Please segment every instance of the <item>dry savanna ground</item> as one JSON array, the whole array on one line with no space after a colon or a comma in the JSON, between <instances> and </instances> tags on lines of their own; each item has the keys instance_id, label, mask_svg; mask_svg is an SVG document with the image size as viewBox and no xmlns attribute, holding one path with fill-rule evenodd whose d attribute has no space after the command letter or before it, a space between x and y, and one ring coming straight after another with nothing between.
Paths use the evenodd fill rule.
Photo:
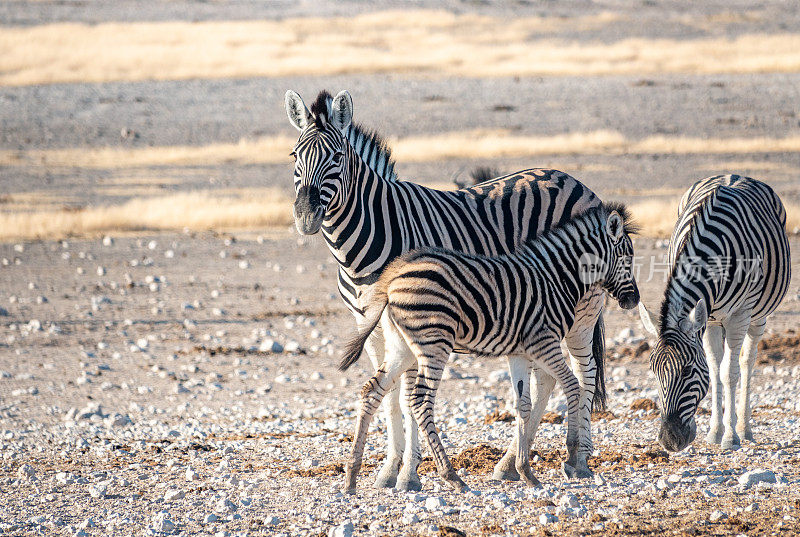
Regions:
<instances>
[{"instance_id":1,"label":"dry savanna ground","mask_svg":"<svg viewBox=\"0 0 800 537\"><path fill-rule=\"evenodd\" d=\"M800 410L798 406L800 293L797 282L772 320L756 368L754 427L757 441L728 454L702 440L708 422L707 399L698 417L700 434L691 449L668 455L655 443L657 390L647 367L647 344L636 316L611 305L607 317L609 409L594 416L594 480L566 481L557 470L563 455L565 399L557 389L536 442L533 467L546 486L538 491L490 480L490 469L511 437L503 363L462 356L450 364L436 412L445 445L473 491L459 496L444 487L426 460L419 494L374 489L371 484L384 453L385 421L378 419L369 442L357 496L339 493L361 385L370 375L366 359L345 375L334 369L353 322L336 294L335 264L320 238L298 238L292 227L292 165L288 155L298 135L284 117L283 93L294 88L310 103L321 89L352 92L357 122L376 129L389 141L401 178L449 189L480 165L505 173L532 167L558 168L578 178L605 199L627 201L644 230L637 243L643 301L656 307L664 284L663 254L681 193L698 178L737 172L767 181L787 206L795 275L800 272L800 99L800 7L779 0L744 6L712 1L688 5L561 2L555 4L423 2L402 10L355 2L102 2L14 1L0 3L0 482L0 535L187 535L768 535L800 532Z\"/></svg>"}]
</instances>

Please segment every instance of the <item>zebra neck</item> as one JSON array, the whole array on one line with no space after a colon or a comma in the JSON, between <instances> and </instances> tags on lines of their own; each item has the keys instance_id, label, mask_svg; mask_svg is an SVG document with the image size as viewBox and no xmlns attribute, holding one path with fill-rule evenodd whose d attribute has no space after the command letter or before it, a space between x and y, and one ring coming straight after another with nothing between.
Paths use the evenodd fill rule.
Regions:
<instances>
[{"instance_id":1,"label":"zebra neck","mask_svg":"<svg viewBox=\"0 0 800 537\"><path fill-rule=\"evenodd\" d=\"M560 302L566 305L569 312L573 312L576 304L596 282L596 280L586 280L581 271L581 262L587 258L603 262L605 266L609 265L609 251L600 240L581 240L578 235L592 232L588 229L569 226L568 228L558 229L529 244L529 249L533 264L542 278L546 281L552 294L560 298Z\"/></svg>"},{"instance_id":2,"label":"zebra neck","mask_svg":"<svg viewBox=\"0 0 800 537\"><path fill-rule=\"evenodd\" d=\"M710 315L714 302L714 298L726 273L718 262L711 262L707 256L699 254L693 247L692 243L687 240L686 245L678 255L672 266L671 273L667 282L661 314L661 330L679 328L681 321L686 319L689 313L697 304L700 299L704 299Z\"/></svg>"},{"instance_id":3,"label":"zebra neck","mask_svg":"<svg viewBox=\"0 0 800 537\"><path fill-rule=\"evenodd\" d=\"M322 229L323 235L333 256L352 282L360 285L359 280L383 268L381 260L386 258L388 251L400 243L399 239L392 236L392 227L396 227L398 207L395 203L394 181L386 180L374 171L351 149L351 163L347 197L339 203L335 209L326 214Z\"/></svg>"}]
</instances>

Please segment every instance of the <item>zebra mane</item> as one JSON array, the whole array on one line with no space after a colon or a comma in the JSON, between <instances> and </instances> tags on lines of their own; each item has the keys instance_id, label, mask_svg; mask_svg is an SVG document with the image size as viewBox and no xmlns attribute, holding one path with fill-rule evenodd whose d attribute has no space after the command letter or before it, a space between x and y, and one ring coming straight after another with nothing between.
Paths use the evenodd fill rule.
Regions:
<instances>
[{"instance_id":1,"label":"zebra mane","mask_svg":"<svg viewBox=\"0 0 800 537\"><path fill-rule=\"evenodd\" d=\"M397 176L394 170L395 162L392 157L391 150L384 139L376 131L351 122L346 134L346 138L357 154L365 164L382 178L388 180L396 180ZM319 94L316 100L311 106L311 111L317 127L322 129L328 123L331 111L332 95L323 89Z\"/></svg>"},{"instance_id":2,"label":"zebra mane","mask_svg":"<svg viewBox=\"0 0 800 537\"><path fill-rule=\"evenodd\" d=\"M675 250L673 267L671 267L661 306L658 329L661 334L666 329L670 327L670 322L675 322L674 316L689 312L688 310L680 311L673 311L674 303L681 300L679 290L670 284L676 279L678 272L681 268L677 262L686 249L691 237L691 233L696 228L698 219L702 218L702 216L707 207L708 203L713 203L716 199L716 191L712 191L705 196L703 203L697 205L691 209L691 215L687 225L691 228L689 232L684 234ZM674 240L673 236L670 240ZM684 200L680 202L683 204Z\"/></svg>"},{"instance_id":3,"label":"zebra mane","mask_svg":"<svg viewBox=\"0 0 800 537\"><path fill-rule=\"evenodd\" d=\"M357 124L351 124L347 135L348 141L355 151L361 158L363 162L381 177L387 180L396 180L397 176L394 170L395 162L392 157L390 149L385 141L376 131L369 129Z\"/></svg>"}]
</instances>

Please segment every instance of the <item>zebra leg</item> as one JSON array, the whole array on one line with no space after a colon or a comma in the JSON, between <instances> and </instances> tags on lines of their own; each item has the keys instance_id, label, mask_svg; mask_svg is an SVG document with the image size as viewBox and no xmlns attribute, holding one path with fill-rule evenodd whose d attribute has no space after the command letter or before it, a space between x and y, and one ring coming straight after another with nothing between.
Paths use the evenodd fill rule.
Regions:
<instances>
[{"instance_id":1,"label":"zebra leg","mask_svg":"<svg viewBox=\"0 0 800 537\"><path fill-rule=\"evenodd\" d=\"M356 425L351 453L351 459L345 469L345 493L355 493L357 476L360 470L367 434L372 417L386 394L394 386L402 371L402 363L385 361L378 369L375 374L363 387L361 393L361 406Z\"/></svg>"},{"instance_id":2,"label":"zebra leg","mask_svg":"<svg viewBox=\"0 0 800 537\"><path fill-rule=\"evenodd\" d=\"M750 311L739 313L729 319L725 325L725 350L723 360L720 366L720 371L724 395L724 410L723 414L724 430L721 445L722 449L737 449L741 446L740 439L736 431L737 418L735 410L735 395L740 376L739 363L739 357L743 342L750 323Z\"/></svg>"},{"instance_id":3,"label":"zebra leg","mask_svg":"<svg viewBox=\"0 0 800 537\"><path fill-rule=\"evenodd\" d=\"M528 447L532 445L534 439L551 394L555 386L556 379L538 366L534 364L532 374L533 380L531 387L533 406L529 419L529 424L526 430L528 436L527 441ZM516 469L516 455L519 443L519 438L516 434L505 454L494 468L493 479L519 481L519 474ZM527 369L528 357L509 356L509 369L513 386L517 384L522 375L521 370L523 366ZM515 362L512 366L512 358Z\"/></svg>"},{"instance_id":4,"label":"zebra leg","mask_svg":"<svg viewBox=\"0 0 800 537\"><path fill-rule=\"evenodd\" d=\"M742 373L739 397L736 411L737 415L737 434L742 438L752 442L755 441L752 433L751 424L750 384L757 353L757 346L766 328L766 318L752 321L748 329L739 358L740 366Z\"/></svg>"},{"instance_id":5,"label":"zebra leg","mask_svg":"<svg viewBox=\"0 0 800 537\"><path fill-rule=\"evenodd\" d=\"M404 491L421 491L421 482L417 472L421 457L418 435L418 428L413 416L411 408L411 402L417 377L417 370L415 366L403 373L402 382L404 396L400 399L405 420L406 447L403 455L403 460L396 484L396 489Z\"/></svg>"},{"instance_id":6,"label":"zebra leg","mask_svg":"<svg viewBox=\"0 0 800 537\"><path fill-rule=\"evenodd\" d=\"M577 377L580 387L578 418L578 438L579 446L575 465L570 471L574 477L583 478L589 478L594 475L588 465L588 457L593 453L593 445L591 435L591 413L595 390L595 382L598 374L597 367L593 354L593 340L595 324L604 304L605 294L601 291L580 302L576 307L576 319L571 329L566 335L566 342L570 355L572 370Z\"/></svg>"},{"instance_id":7,"label":"zebra leg","mask_svg":"<svg viewBox=\"0 0 800 537\"><path fill-rule=\"evenodd\" d=\"M532 473L529 459L530 451L530 445L529 443L530 433L528 429L530 425L531 404L530 383L530 364L529 360L522 374L517 382L514 383L515 394L516 422L517 428L516 432L517 446L515 465L516 472L528 486L536 487L540 487L541 483Z\"/></svg>"},{"instance_id":8,"label":"zebra leg","mask_svg":"<svg viewBox=\"0 0 800 537\"><path fill-rule=\"evenodd\" d=\"M516 428L514 438L501 459L494 467L492 478L498 480L518 481L520 477L516 469L516 456L519 444L519 427ZM517 390L513 388L523 381L524 377L529 374L529 368L527 358L520 356L506 355L512 387L511 392L515 407L519 404Z\"/></svg>"},{"instance_id":9,"label":"zebra leg","mask_svg":"<svg viewBox=\"0 0 800 537\"><path fill-rule=\"evenodd\" d=\"M452 348L442 350L440 344L434 347L419 344L419 352L414 351L417 356L418 374L412 397L412 408L415 419L431 450L439 475L458 491L463 491L468 489L467 485L460 479L448 458L444 447L435 427L433 412L436 392L442 375L443 370Z\"/></svg>"},{"instance_id":10,"label":"zebra leg","mask_svg":"<svg viewBox=\"0 0 800 537\"><path fill-rule=\"evenodd\" d=\"M387 449L384 462L377 476L374 486L379 487L394 487L401 462L404 449L403 424L399 398L400 394L398 383L394 383L383 403L383 410L387 428ZM383 329L374 331L365 343L365 349L376 371L385 360L394 359L385 350L384 334L386 333Z\"/></svg>"},{"instance_id":11,"label":"zebra leg","mask_svg":"<svg viewBox=\"0 0 800 537\"><path fill-rule=\"evenodd\" d=\"M575 470L578 464L578 417L580 402L580 386L578 380L569 367L562 352L559 340L555 337L550 337L546 335L537 334L540 340L534 343L529 350L532 359L540 365L545 371L558 380L568 400L567 435L566 444L568 455L568 460L562 464L562 471L567 478L578 477Z\"/></svg>"},{"instance_id":12,"label":"zebra leg","mask_svg":"<svg viewBox=\"0 0 800 537\"><path fill-rule=\"evenodd\" d=\"M720 444L722 440L723 429L722 422L722 392L720 384L720 366L724 352L724 330L721 325L708 323L703 338L703 344L710 372L710 395L711 409L710 428L706 438L707 443Z\"/></svg>"}]
</instances>

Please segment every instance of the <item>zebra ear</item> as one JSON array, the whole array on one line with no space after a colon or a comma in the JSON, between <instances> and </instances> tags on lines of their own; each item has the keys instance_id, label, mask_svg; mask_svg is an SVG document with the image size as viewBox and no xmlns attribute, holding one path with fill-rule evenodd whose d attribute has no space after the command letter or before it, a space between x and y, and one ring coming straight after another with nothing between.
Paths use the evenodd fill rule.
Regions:
<instances>
[{"instance_id":1,"label":"zebra ear","mask_svg":"<svg viewBox=\"0 0 800 537\"><path fill-rule=\"evenodd\" d=\"M681 323L681 329L688 334L693 335L699 331L706 325L708 318L708 313L704 299L701 298L693 309L689 313L686 320L685 318Z\"/></svg>"},{"instance_id":2,"label":"zebra ear","mask_svg":"<svg viewBox=\"0 0 800 537\"><path fill-rule=\"evenodd\" d=\"M656 327L656 322L654 322L654 317L651 313L646 307L642 301L640 301L638 306L641 320L643 325L647 332L648 332L654 336L658 337L658 331Z\"/></svg>"},{"instance_id":3,"label":"zebra ear","mask_svg":"<svg viewBox=\"0 0 800 537\"><path fill-rule=\"evenodd\" d=\"M285 97L285 108L291 124L297 129L301 131L308 125L308 122L311 117L311 113L305 105L299 94L291 90L287 90Z\"/></svg>"},{"instance_id":4,"label":"zebra ear","mask_svg":"<svg viewBox=\"0 0 800 537\"><path fill-rule=\"evenodd\" d=\"M333 124L343 131L346 131L352 122L353 110L353 104L352 99L348 91L343 90L334 97L331 106L331 120Z\"/></svg>"},{"instance_id":5,"label":"zebra ear","mask_svg":"<svg viewBox=\"0 0 800 537\"><path fill-rule=\"evenodd\" d=\"M607 231L609 235L614 243L618 242L621 239L624 228L624 223L621 217L617 211L612 211L609 215L607 221Z\"/></svg>"}]
</instances>

